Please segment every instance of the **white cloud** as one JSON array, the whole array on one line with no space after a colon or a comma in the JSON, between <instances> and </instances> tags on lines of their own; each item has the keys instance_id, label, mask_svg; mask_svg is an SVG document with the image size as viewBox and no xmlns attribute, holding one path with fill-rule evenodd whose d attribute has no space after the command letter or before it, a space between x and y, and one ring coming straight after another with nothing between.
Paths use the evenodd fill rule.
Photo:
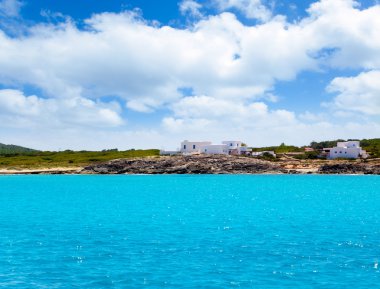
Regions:
<instances>
[{"instance_id":1,"label":"white cloud","mask_svg":"<svg viewBox=\"0 0 380 289\"><path fill-rule=\"evenodd\" d=\"M380 40L378 34L380 23L380 5L373 6L366 9L360 10L358 2L349 0L323 0L313 3L309 10L310 16L302 21L300 24L308 34L313 36L310 40L318 49L316 51L323 49L331 50L324 59L324 63L330 67L348 68L358 68L373 69L380 68Z\"/></svg>"},{"instance_id":2,"label":"white cloud","mask_svg":"<svg viewBox=\"0 0 380 289\"><path fill-rule=\"evenodd\" d=\"M328 87L328 92L337 92L338 94L334 99L332 105L336 108L342 110L346 110L360 112L369 115L380 115L380 70L364 72L355 77L339 77L334 79Z\"/></svg>"},{"instance_id":3,"label":"white cloud","mask_svg":"<svg viewBox=\"0 0 380 289\"><path fill-rule=\"evenodd\" d=\"M20 12L21 7L23 6L23 2L18 0L1 0L0 3L0 15L11 17L18 17Z\"/></svg>"},{"instance_id":4,"label":"white cloud","mask_svg":"<svg viewBox=\"0 0 380 289\"><path fill-rule=\"evenodd\" d=\"M118 113L119 109L118 105L114 103L107 104L103 103L95 102L91 100L82 98L48 99L40 98L34 95L26 96L19 90L4 89L0 91L0 127L64 127L86 127L90 126L99 127L112 127L119 126L124 123Z\"/></svg>"},{"instance_id":5,"label":"white cloud","mask_svg":"<svg viewBox=\"0 0 380 289\"><path fill-rule=\"evenodd\" d=\"M299 70L315 67L315 63L308 55L297 27L287 29L283 21L275 21L259 27L248 27L239 22L233 14L225 13L199 22L191 29L182 30L169 27L152 27L130 12L119 14L106 13L96 15L86 21L88 30L80 30L70 22L55 25L43 25L35 26L30 29L30 36L14 39L0 33L0 81L4 83L28 83L43 89L46 94L52 97L87 97L96 98L106 95L116 95L128 101L128 107L143 110L153 110L179 99L182 95L177 91L181 87L192 87L195 93L211 95L223 98L249 99L264 96L265 92L271 89L276 79L285 80L294 78ZM283 47L280 52L277 47Z\"/></svg>"},{"instance_id":6,"label":"white cloud","mask_svg":"<svg viewBox=\"0 0 380 289\"><path fill-rule=\"evenodd\" d=\"M171 107L175 116L166 118L163 122L164 127L170 131L207 131L218 132L248 131L256 128L267 127L282 127L294 124L296 120L294 113L284 110L270 110L266 104L261 102L246 103L238 102L231 100L223 100L208 96L194 96L192 97L187 97L176 103Z\"/></svg>"},{"instance_id":7,"label":"white cloud","mask_svg":"<svg viewBox=\"0 0 380 289\"><path fill-rule=\"evenodd\" d=\"M232 8L239 10L244 15L248 18L257 19L263 22L269 21L272 16L272 13L265 4L264 5L262 0L213 0L214 3L220 11L224 11L228 10Z\"/></svg>"},{"instance_id":8,"label":"white cloud","mask_svg":"<svg viewBox=\"0 0 380 289\"><path fill-rule=\"evenodd\" d=\"M85 21L86 28L79 28L68 18L57 24L40 24L29 27L24 35L10 37L0 30L0 84L4 87L18 88L30 85L41 90L44 97L26 96L20 91L2 90L0 96L0 108L3 127L30 122L40 127L56 125L66 129L73 127L119 126L123 123L121 108L115 104L102 102L103 97L115 97L121 100L124 108L147 113L162 109L166 112L161 124L152 124L153 135L164 134L168 136L159 139L167 141L180 139L190 132L195 136L236 137L254 143L260 138L273 143L287 140L298 143L314 135L330 137L324 130L334 130L339 122L327 121L322 113L305 113L298 116L286 109L273 109L263 101L275 101L282 97L272 96L277 81L293 81L301 71L351 67L374 71L352 79L336 78L330 86L330 90L338 93L333 106L341 112L356 111L372 115L378 115L379 107L374 73L380 69L380 5L360 10L356 2L348 0L322 0L313 4L308 11L309 15L299 22L289 23L284 17L272 15L271 11L260 1L248 1L220 0L217 5L221 11L237 9L248 17L260 20L262 24L251 26L243 24L234 14L225 12L218 15L205 17L183 29L149 23L134 12L96 14ZM196 1L182 1L180 8L195 15L201 7ZM352 126L378 133L378 126L370 120ZM347 127L347 131L358 137L359 130L351 130ZM191 91L191 95L183 95L183 87ZM130 133L148 138L144 133ZM115 135L114 142L121 143Z\"/></svg>"},{"instance_id":9,"label":"white cloud","mask_svg":"<svg viewBox=\"0 0 380 289\"><path fill-rule=\"evenodd\" d=\"M225 13L202 20L187 29L178 29L167 26L159 27L151 25L132 12L97 14L86 20L86 30L81 30L69 21L55 25L37 25L29 28L28 36L11 38L0 32L0 81L4 84L31 84L40 88L50 97L83 97L95 99L107 95L115 95L125 100L127 107L140 111L150 111L167 106L181 98L180 87L191 87L196 95L208 95L223 99L233 98L243 101L266 98L277 81L291 81L303 70L319 70L321 65L339 66L343 62L356 67L377 67L380 63L380 39L374 36L380 25L380 7L374 7L361 11L351 6L350 1L336 0L324 0L312 6L309 11L312 15L299 23L289 24L284 18L276 17L262 25L250 26L243 25L232 13ZM320 57L326 49L334 48L335 53Z\"/></svg>"},{"instance_id":10,"label":"white cloud","mask_svg":"<svg viewBox=\"0 0 380 289\"><path fill-rule=\"evenodd\" d=\"M198 2L191 0L183 0L179 5L180 12L184 15L188 14L194 17L195 17L199 18L203 16L200 10L203 7Z\"/></svg>"}]
</instances>

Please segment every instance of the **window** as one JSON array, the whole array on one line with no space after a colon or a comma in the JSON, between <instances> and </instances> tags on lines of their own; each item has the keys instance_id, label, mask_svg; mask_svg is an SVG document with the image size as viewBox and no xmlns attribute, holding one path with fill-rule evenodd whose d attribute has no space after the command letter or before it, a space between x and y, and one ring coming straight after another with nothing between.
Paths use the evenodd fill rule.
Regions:
<instances>
[{"instance_id":1,"label":"window","mask_svg":"<svg viewBox=\"0 0 380 289\"><path fill-rule=\"evenodd\" d=\"M233 143L230 143L231 148L233 145Z\"/></svg>"},{"instance_id":2,"label":"window","mask_svg":"<svg viewBox=\"0 0 380 289\"><path fill-rule=\"evenodd\" d=\"M186 151L186 145L185 145L183 147Z\"/></svg>"},{"instance_id":3,"label":"window","mask_svg":"<svg viewBox=\"0 0 380 289\"><path fill-rule=\"evenodd\" d=\"M197 148L196 147L196 145L193 145L193 149Z\"/></svg>"}]
</instances>

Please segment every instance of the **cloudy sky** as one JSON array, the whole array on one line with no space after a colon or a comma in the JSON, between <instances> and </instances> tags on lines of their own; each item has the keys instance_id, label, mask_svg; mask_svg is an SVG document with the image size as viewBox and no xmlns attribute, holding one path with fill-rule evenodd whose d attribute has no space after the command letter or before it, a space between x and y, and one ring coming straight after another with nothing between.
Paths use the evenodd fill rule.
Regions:
<instances>
[{"instance_id":1,"label":"cloudy sky","mask_svg":"<svg viewBox=\"0 0 380 289\"><path fill-rule=\"evenodd\" d=\"M380 5L378 1L328 0L313 1L255 0L76 0L0 0L0 143L23 145L38 149L58 149L155 148L176 149L182 139L221 141L227 139L239 139L253 146L276 145L282 143L304 145L314 141L342 138L380 138Z\"/></svg>"}]
</instances>

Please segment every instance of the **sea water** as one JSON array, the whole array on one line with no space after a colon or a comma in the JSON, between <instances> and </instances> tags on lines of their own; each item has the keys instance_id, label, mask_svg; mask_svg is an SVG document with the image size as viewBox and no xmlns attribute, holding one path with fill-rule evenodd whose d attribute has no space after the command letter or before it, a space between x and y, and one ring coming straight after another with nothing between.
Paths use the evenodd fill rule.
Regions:
<instances>
[{"instance_id":1,"label":"sea water","mask_svg":"<svg viewBox=\"0 0 380 289\"><path fill-rule=\"evenodd\" d=\"M223 175L213 176L174 175L170 176L0 176L0 288L380 288L380 176L353 176Z\"/></svg>"}]
</instances>

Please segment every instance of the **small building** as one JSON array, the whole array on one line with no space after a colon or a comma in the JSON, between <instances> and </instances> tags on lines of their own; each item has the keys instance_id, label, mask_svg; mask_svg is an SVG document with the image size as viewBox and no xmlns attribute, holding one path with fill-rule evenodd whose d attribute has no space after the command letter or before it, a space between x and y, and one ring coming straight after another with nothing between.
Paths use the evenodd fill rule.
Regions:
<instances>
[{"instance_id":1,"label":"small building","mask_svg":"<svg viewBox=\"0 0 380 289\"><path fill-rule=\"evenodd\" d=\"M315 151L314 148L309 147L305 147L304 150L306 152L314 152Z\"/></svg>"},{"instance_id":2,"label":"small building","mask_svg":"<svg viewBox=\"0 0 380 289\"><path fill-rule=\"evenodd\" d=\"M202 150L202 147L209 145L211 145L211 142L206 141L200 142L191 142L187 140L186 140L181 143L181 147L180 152L183 154L200 154Z\"/></svg>"},{"instance_id":3,"label":"small building","mask_svg":"<svg viewBox=\"0 0 380 289\"><path fill-rule=\"evenodd\" d=\"M209 141L197 142L191 142L186 140L181 143L180 153L185 154L213 154L236 155L245 155L250 154L251 150L244 146L241 146L244 144L240 141L223 141L222 144L213 144Z\"/></svg>"},{"instance_id":4,"label":"small building","mask_svg":"<svg viewBox=\"0 0 380 289\"><path fill-rule=\"evenodd\" d=\"M367 152L360 147L360 142L358 141L348 141L346 142L338 142L336 147L330 148L329 151L328 158L330 159L343 158L349 158L353 159L360 158L367 158L368 156Z\"/></svg>"}]
</instances>

